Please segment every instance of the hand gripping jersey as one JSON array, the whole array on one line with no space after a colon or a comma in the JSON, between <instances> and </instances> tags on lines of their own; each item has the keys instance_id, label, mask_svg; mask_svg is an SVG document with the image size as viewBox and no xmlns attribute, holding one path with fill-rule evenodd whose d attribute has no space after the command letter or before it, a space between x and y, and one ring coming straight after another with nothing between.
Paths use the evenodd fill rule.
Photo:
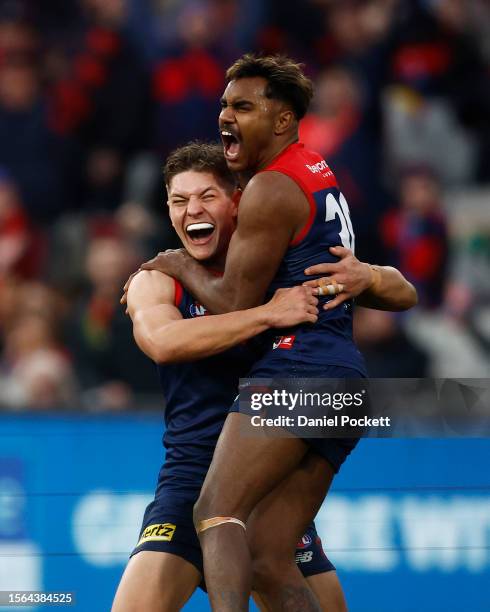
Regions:
<instances>
[{"instance_id":1,"label":"hand gripping jersey","mask_svg":"<svg viewBox=\"0 0 490 612\"><path fill-rule=\"evenodd\" d=\"M239 345L220 354L188 363L169 364L158 367L160 379L166 401L165 418L166 430L163 437L163 443L166 449L166 460L160 472L156 496L170 494L179 498L196 500L213 455L217 440L230 406L237 394L238 379L246 374L257 357L247 345ZM207 315L207 310L176 282L175 304L185 319Z\"/></svg>"},{"instance_id":2,"label":"hand gripping jersey","mask_svg":"<svg viewBox=\"0 0 490 612\"><path fill-rule=\"evenodd\" d=\"M310 211L307 223L289 246L278 270L268 289L267 295L268 299L277 288L295 286L313 278L304 275L304 269L315 264L339 261L328 249L332 246L343 246L354 250L355 240L347 202L338 187L334 174L319 154L305 149L302 143L294 143L277 156L263 171L279 172L288 176L301 188L309 203ZM365 375L364 361L352 339L352 301L345 302L331 311L325 311L321 307L329 298L321 298L318 322L313 325L308 324L274 333L276 337L270 340L269 348L275 355L308 363L338 365L352 368Z\"/></svg>"}]
</instances>

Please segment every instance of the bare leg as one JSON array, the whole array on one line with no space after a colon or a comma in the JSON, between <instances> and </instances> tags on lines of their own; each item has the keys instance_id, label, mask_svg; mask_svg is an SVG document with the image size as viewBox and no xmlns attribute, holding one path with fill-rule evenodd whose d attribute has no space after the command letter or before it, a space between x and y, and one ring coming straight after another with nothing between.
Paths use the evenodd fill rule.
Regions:
<instances>
[{"instance_id":1,"label":"bare leg","mask_svg":"<svg viewBox=\"0 0 490 612\"><path fill-rule=\"evenodd\" d=\"M178 612L186 603L201 581L201 575L193 565L180 557L169 553L149 551L142 551L131 557L125 570L115 596L111 612Z\"/></svg>"},{"instance_id":2,"label":"bare leg","mask_svg":"<svg viewBox=\"0 0 490 612\"><path fill-rule=\"evenodd\" d=\"M309 586L315 594L320 604L322 611L327 612L348 612L347 606L343 591L336 571L330 571L308 577L307 582Z\"/></svg>"},{"instance_id":3,"label":"bare leg","mask_svg":"<svg viewBox=\"0 0 490 612\"><path fill-rule=\"evenodd\" d=\"M329 571L306 578L307 585L314 593L319 603L322 612L348 612L344 594L336 571ZM252 594L254 601L261 612L272 612L272 609L267 606L264 601L258 593L254 591Z\"/></svg>"},{"instance_id":4,"label":"bare leg","mask_svg":"<svg viewBox=\"0 0 490 612\"><path fill-rule=\"evenodd\" d=\"M231 516L246 522L254 507L289 474L294 470L308 450L307 445L300 439L292 437L260 437L256 430L253 436L244 435L246 426L250 426L250 416L232 412L228 416L218 442L212 462L195 508L194 516L196 528L202 520L220 516ZM245 531L238 525L229 523L207 530L199 535L204 559L205 577L212 607L215 612L247 612L252 583L251 557ZM301 610L306 612L319 610L317 606L306 604Z\"/></svg>"},{"instance_id":5,"label":"bare leg","mask_svg":"<svg viewBox=\"0 0 490 612\"><path fill-rule=\"evenodd\" d=\"M295 562L296 545L315 516L329 487L334 475L332 468L322 457L310 451L287 477L256 506L247 524L247 534L253 561L253 585L267 609L271 610L298 611L308 609L321 609Z\"/></svg>"}]
</instances>

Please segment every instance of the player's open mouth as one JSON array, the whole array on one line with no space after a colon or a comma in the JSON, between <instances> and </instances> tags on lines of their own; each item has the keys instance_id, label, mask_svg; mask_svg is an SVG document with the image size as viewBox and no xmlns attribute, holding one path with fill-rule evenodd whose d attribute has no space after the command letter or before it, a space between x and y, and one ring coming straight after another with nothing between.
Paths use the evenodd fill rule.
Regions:
<instances>
[{"instance_id":1,"label":"player's open mouth","mask_svg":"<svg viewBox=\"0 0 490 612\"><path fill-rule=\"evenodd\" d=\"M237 136L227 129L221 129L221 138L223 143L224 149L224 154L226 159L232 161L238 158L240 151L240 142Z\"/></svg>"},{"instance_id":2,"label":"player's open mouth","mask_svg":"<svg viewBox=\"0 0 490 612\"><path fill-rule=\"evenodd\" d=\"M191 243L195 245L201 245L205 244L209 241L215 230L215 226L213 224L206 222L202 222L198 223L194 223L190 224L186 227L186 233Z\"/></svg>"}]
</instances>

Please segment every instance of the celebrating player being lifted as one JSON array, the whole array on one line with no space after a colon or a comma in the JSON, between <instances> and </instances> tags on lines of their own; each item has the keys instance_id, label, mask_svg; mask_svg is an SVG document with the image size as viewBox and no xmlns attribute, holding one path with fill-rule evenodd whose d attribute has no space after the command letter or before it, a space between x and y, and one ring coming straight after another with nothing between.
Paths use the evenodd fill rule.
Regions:
<instances>
[{"instance_id":1,"label":"celebrating player being lifted","mask_svg":"<svg viewBox=\"0 0 490 612\"><path fill-rule=\"evenodd\" d=\"M322 263L326 256L333 263L339 260L329 249L338 246L354 249L354 235L347 204L328 165L319 154L307 150L298 140L298 122L305 114L312 95L311 84L294 61L280 57L259 58L248 55L238 60L228 71L219 123L228 167L239 176L243 191L235 232L231 240L222 277L217 277L184 251L162 254L151 265L179 279L187 290L212 312L221 313L257 307L277 288L301 284L308 279L303 270ZM299 437L248 437L241 435L248 416L239 413L237 402L227 418L195 510L195 523L203 549L205 577L213 610L236 612L247 610L252 581L251 549L244 528L261 501L278 513L286 502L294 506L294 518L282 533L281 543L276 542L277 562L293 559L295 544L320 507L335 473L355 445L356 440L328 439L303 439ZM299 377L352 378L366 376L363 360L352 339L352 297L363 290L366 302L374 293L382 297L401 282L395 270L366 268L364 285L352 290L341 274L332 273L329 284L343 289L333 308L321 308L317 323L303 325L288 334L295 341L285 350L275 349L272 341L264 355L253 365L249 376L258 378ZM280 584L263 585L267 601L271 608L317 610L318 606L297 568L289 561ZM416 302L415 291L411 287L400 300L394 299L393 307L408 308Z\"/></svg>"}]
</instances>

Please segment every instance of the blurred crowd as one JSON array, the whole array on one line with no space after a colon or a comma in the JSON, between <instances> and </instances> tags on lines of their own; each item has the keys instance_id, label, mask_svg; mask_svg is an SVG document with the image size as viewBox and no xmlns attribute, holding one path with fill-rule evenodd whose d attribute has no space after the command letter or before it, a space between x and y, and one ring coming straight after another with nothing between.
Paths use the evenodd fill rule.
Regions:
<instances>
[{"instance_id":1,"label":"blurred crowd","mask_svg":"<svg viewBox=\"0 0 490 612\"><path fill-rule=\"evenodd\" d=\"M153 398L159 392L153 365L136 349L128 320L118 302L126 276L156 251L179 246L168 219L160 168L168 152L191 139L217 140L217 118L225 68L244 51L285 52L304 63L317 91L310 111L301 124L301 139L324 155L335 172L352 211L358 258L375 263L396 265L419 289L420 306L413 314L397 315L359 309L355 333L374 377L460 376L485 377L490 375L490 8L489 0L73 0L0 0L0 407L14 409L53 407L90 410L159 407Z\"/></svg>"}]
</instances>

